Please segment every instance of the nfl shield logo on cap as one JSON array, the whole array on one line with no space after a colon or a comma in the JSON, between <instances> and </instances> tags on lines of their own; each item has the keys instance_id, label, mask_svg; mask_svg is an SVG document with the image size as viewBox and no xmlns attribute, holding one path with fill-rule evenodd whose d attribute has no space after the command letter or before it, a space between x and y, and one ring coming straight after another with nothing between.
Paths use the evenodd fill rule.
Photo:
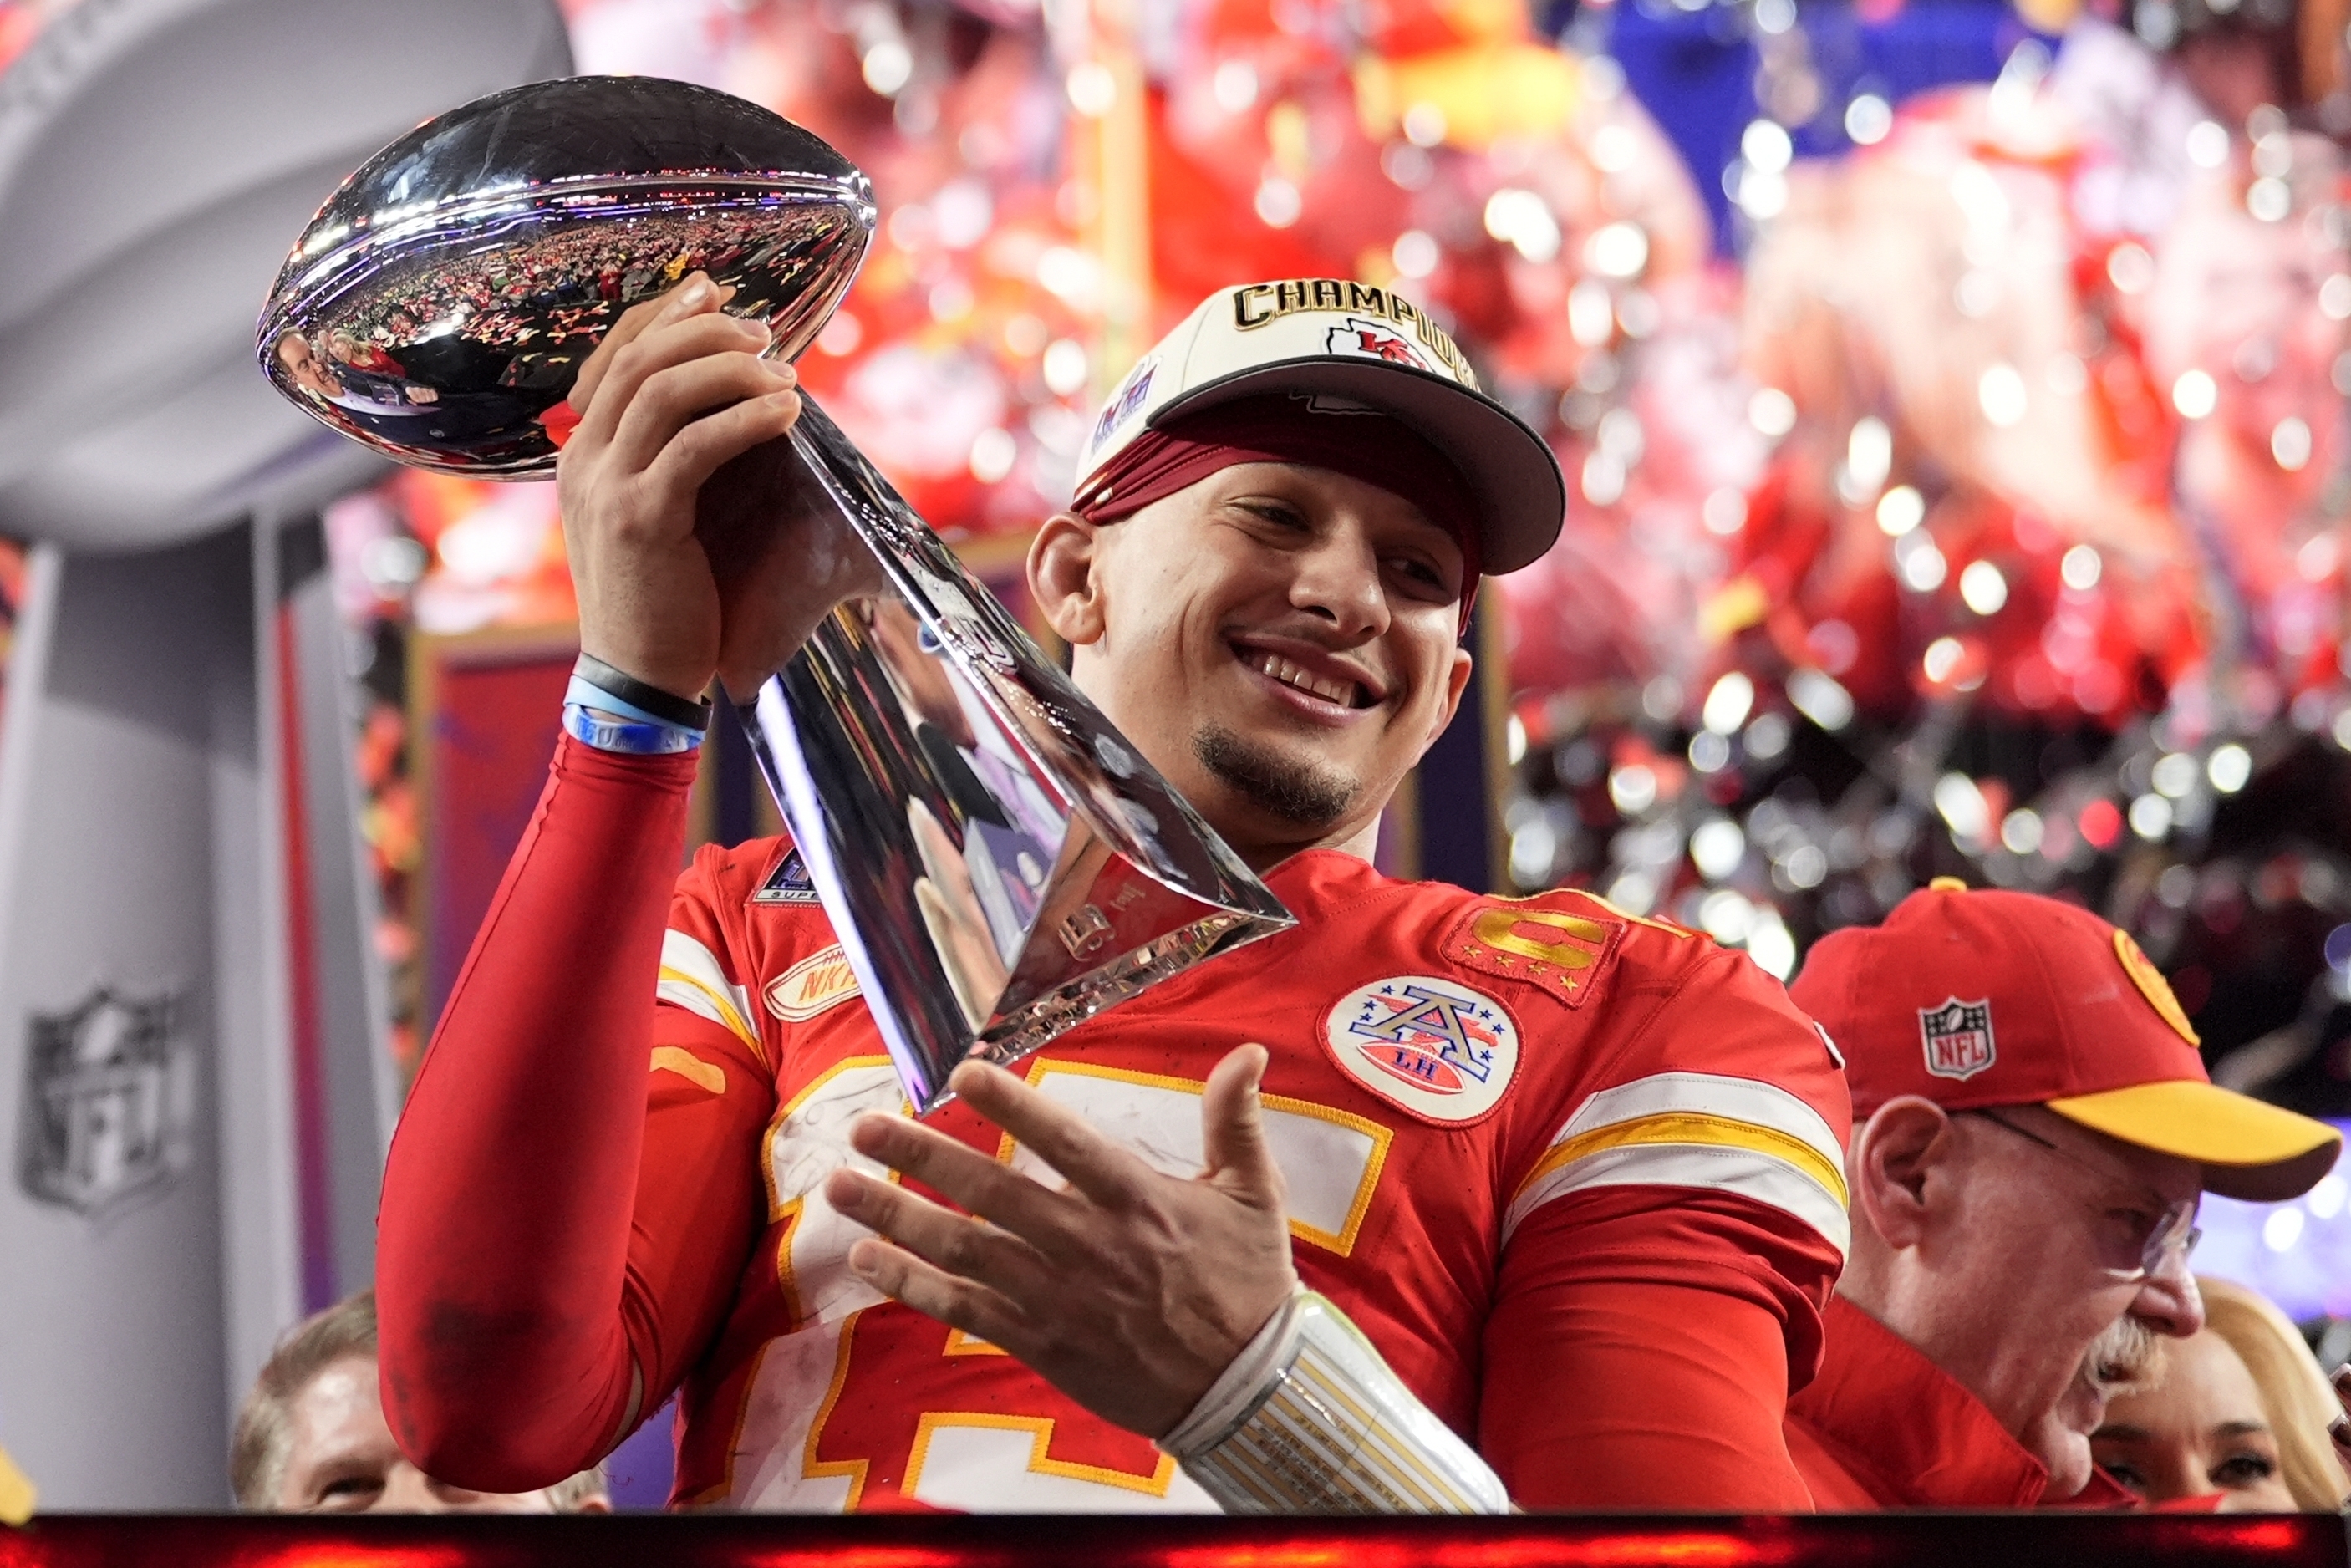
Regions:
<instances>
[{"instance_id":1,"label":"nfl shield logo on cap","mask_svg":"<svg viewBox=\"0 0 2351 1568\"><path fill-rule=\"evenodd\" d=\"M1927 1070L1931 1075L1962 1082L1991 1067L1997 1058L1988 998L1964 1002L1953 996L1938 1008L1917 1009Z\"/></svg>"}]
</instances>

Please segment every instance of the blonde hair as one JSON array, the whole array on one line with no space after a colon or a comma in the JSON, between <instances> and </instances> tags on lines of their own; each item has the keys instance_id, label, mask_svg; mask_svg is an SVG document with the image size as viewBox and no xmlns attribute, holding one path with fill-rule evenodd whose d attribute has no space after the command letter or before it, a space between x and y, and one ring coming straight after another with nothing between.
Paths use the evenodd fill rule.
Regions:
<instances>
[{"instance_id":1,"label":"blonde hair","mask_svg":"<svg viewBox=\"0 0 2351 1568\"><path fill-rule=\"evenodd\" d=\"M275 1512L291 1450L291 1406L306 1387L329 1366L348 1357L375 1358L379 1348L376 1304L371 1289L357 1292L297 1325L282 1338L241 1406L232 1435L229 1477L238 1510L250 1512ZM600 1464L544 1490L551 1509L558 1513L570 1513L609 1490L603 1467Z\"/></svg>"},{"instance_id":2,"label":"blonde hair","mask_svg":"<svg viewBox=\"0 0 2351 1568\"><path fill-rule=\"evenodd\" d=\"M2229 1344L2247 1368L2261 1396L2279 1448L2283 1476L2299 1511L2319 1512L2339 1512L2351 1490L2351 1484L2335 1458L2327 1429L2343 1409L2303 1334L2280 1309L2257 1292L2231 1281L2199 1276L2209 1330Z\"/></svg>"}]
</instances>

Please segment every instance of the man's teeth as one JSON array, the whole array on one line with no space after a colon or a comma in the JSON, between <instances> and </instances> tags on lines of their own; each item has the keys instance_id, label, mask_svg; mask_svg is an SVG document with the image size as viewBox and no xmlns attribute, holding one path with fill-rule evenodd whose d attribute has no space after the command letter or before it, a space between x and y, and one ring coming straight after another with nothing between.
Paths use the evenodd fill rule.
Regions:
<instances>
[{"instance_id":1,"label":"man's teeth","mask_svg":"<svg viewBox=\"0 0 2351 1568\"><path fill-rule=\"evenodd\" d=\"M1343 706L1353 706L1356 691L1354 683L1336 681L1317 675L1279 655L1268 653L1261 656L1257 666L1262 674L1282 683Z\"/></svg>"}]
</instances>

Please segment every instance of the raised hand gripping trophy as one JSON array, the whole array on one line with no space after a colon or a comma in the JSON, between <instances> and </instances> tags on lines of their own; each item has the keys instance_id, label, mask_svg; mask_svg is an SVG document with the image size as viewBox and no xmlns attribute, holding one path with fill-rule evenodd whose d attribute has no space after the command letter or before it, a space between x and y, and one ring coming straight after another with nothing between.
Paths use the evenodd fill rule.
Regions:
<instances>
[{"instance_id":1,"label":"raised hand gripping trophy","mask_svg":"<svg viewBox=\"0 0 2351 1568\"><path fill-rule=\"evenodd\" d=\"M895 593L841 605L738 712L913 1103L925 1113L947 1099L946 1076L967 1056L1008 1062L1155 981L1292 923L1270 892L1032 642L815 404L804 400L778 507L831 506L876 557ZM539 477L553 469L574 376L622 311L696 269L737 289L727 309L769 327L774 354L791 359L815 338L855 277L876 217L867 178L822 140L756 105L714 90L652 78L580 78L506 89L431 120L377 154L329 198L282 267L257 329L260 361L280 392L322 422L405 463L473 477Z\"/></svg>"}]
</instances>

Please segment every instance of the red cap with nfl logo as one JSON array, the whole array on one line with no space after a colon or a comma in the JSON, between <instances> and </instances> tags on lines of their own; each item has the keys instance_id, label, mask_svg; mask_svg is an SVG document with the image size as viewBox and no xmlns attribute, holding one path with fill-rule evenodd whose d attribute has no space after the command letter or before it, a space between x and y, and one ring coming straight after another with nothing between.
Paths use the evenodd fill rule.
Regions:
<instances>
[{"instance_id":1,"label":"red cap with nfl logo","mask_svg":"<svg viewBox=\"0 0 2351 1568\"><path fill-rule=\"evenodd\" d=\"M1789 994L1829 1032L1844 1057L1857 1122L1896 1096L1919 1095L1953 1111L2035 1103L2120 1141L2201 1164L2208 1191L2267 1203L2303 1194L2335 1165L2342 1136L2328 1124L2210 1084L2191 1027L2164 977L2128 936L2083 909L2046 897L1996 890L1969 891L1955 879L1944 878L1905 899L1881 926L1834 931L1814 946Z\"/></svg>"}]
</instances>

